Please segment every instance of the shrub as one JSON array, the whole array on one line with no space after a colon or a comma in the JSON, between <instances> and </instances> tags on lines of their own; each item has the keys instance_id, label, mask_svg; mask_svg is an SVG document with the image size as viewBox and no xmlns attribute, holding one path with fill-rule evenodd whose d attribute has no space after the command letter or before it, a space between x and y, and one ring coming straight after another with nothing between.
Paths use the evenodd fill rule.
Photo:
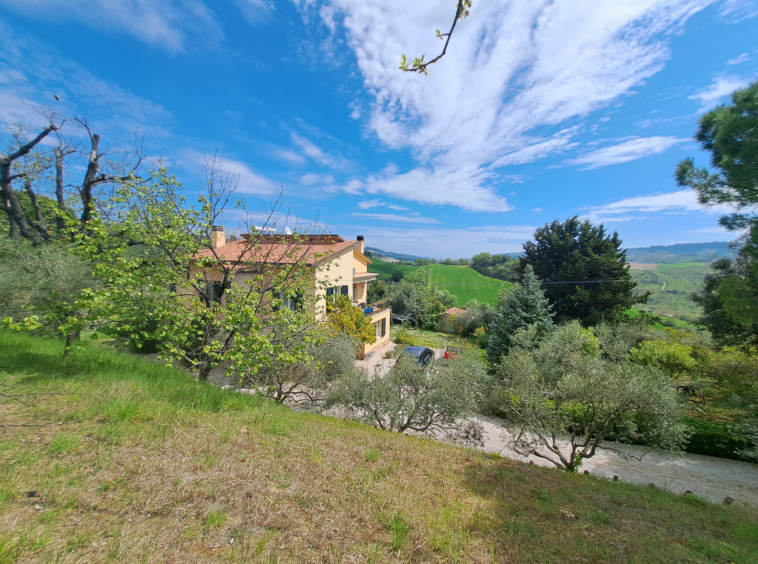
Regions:
<instances>
[{"instance_id":1,"label":"shrub","mask_svg":"<svg viewBox=\"0 0 758 564\"><path fill-rule=\"evenodd\" d=\"M630 360L639 365L655 367L661 369L672 377L676 377L695 368L696 363L692 356L692 347L675 342L658 340L644 342L630 351Z\"/></svg>"},{"instance_id":2,"label":"shrub","mask_svg":"<svg viewBox=\"0 0 758 564\"><path fill-rule=\"evenodd\" d=\"M418 345L418 343L414 336L408 330L404 329L400 329L393 333L393 341L399 345L403 345L414 346Z\"/></svg>"},{"instance_id":3,"label":"shrub","mask_svg":"<svg viewBox=\"0 0 758 564\"><path fill-rule=\"evenodd\" d=\"M326 407L341 406L353 417L369 422L383 429L401 433L412 431L470 443L481 443L482 433L481 426L464 420L478 407L487 378L483 364L472 356L464 354L458 360L440 361L422 369L410 355L400 355L397 362L386 376L377 378L364 371L356 371L339 382L332 390L326 400Z\"/></svg>"}]
</instances>

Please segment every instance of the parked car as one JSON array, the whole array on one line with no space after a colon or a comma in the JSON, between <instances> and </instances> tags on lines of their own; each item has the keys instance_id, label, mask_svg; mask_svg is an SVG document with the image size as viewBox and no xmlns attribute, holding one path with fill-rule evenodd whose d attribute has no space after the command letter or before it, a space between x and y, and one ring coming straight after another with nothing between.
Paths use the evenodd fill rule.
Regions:
<instances>
[{"instance_id":1,"label":"parked car","mask_svg":"<svg viewBox=\"0 0 758 564\"><path fill-rule=\"evenodd\" d=\"M408 346L403 353L411 356L416 359L416 364L422 367L422 370L432 362L434 358L434 351L428 347L418 346Z\"/></svg>"},{"instance_id":2,"label":"parked car","mask_svg":"<svg viewBox=\"0 0 758 564\"><path fill-rule=\"evenodd\" d=\"M446 346L443 354L443 358L449 360L457 360L463 349L462 348Z\"/></svg>"}]
</instances>

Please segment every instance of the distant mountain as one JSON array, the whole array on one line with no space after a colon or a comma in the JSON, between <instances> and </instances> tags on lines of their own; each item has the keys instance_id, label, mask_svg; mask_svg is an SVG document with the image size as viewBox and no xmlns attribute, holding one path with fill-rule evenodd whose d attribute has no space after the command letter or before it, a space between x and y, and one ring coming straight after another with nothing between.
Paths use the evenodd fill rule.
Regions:
<instances>
[{"instance_id":1,"label":"distant mountain","mask_svg":"<svg viewBox=\"0 0 758 564\"><path fill-rule=\"evenodd\" d=\"M698 262L709 263L715 258L732 257L728 242L708 242L706 243L686 243L670 245L665 245L626 249L627 258L628 262L643 263L652 263L673 264L683 262Z\"/></svg>"},{"instance_id":2,"label":"distant mountain","mask_svg":"<svg viewBox=\"0 0 758 564\"><path fill-rule=\"evenodd\" d=\"M417 258L424 259L429 259L429 257L421 257L412 255L390 252L386 251L376 248L370 247L366 247L366 250L381 256L386 256L400 260L405 261L409 261L414 262Z\"/></svg>"}]
</instances>

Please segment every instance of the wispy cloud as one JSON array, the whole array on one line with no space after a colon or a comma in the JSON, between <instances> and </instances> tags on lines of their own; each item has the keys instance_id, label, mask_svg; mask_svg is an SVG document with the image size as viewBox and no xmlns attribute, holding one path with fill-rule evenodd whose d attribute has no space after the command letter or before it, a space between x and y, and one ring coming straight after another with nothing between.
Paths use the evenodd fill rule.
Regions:
<instances>
[{"instance_id":1,"label":"wispy cloud","mask_svg":"<svg viewBox=\"0 0 758 564\"><path fill-rule=\"evenodd\" d=\"M695 94L688 97L700 103L700 112L706 111L718 105L723 99L731 94L736 90L744 87L748 85L749 81L733 75L721 74L708 86L699 91Z\"/></svg>"},{"instance_id":2,"label":"wispy cloud","mask_svg":"<svg viewBox=\"0 0 758 564\"><path fill-rule=\"evenodd\" d=\"M267 178L257 173L246 163L236 160L224 158L220 167L222 171L232 174L237 181L237 190L240 194L261 195L274 195L279 193L281 189L279 185ZM209 161L209 156L196 150L187 149L180 152L176 162L187 170L201 177L205 164Z\"/></svg>"},{"instance_id":3,"label":"wispy cloud","mask_svg":"<svg viewBox=\"0 0 758 564\"><path fill-rule=\"evenodd\" d=\"M439 220L432 218L416 216L402 216L394 214L366 213L360 213L356 212L351 215L373 220L382 221L405 223L432 224L440 224Z\"/></svg>"},{"instance_id":4,"label":"wispy cloud","mask_svg":"<svg viewBox=\"0 0 758 564\"><path fill-rule=\"evenodd\" d=\"M322 2L298 2L302 10L312 5L314 15L323 4L334 8L327 23L345 36L356 57L366 91L372 99L366 109L365 125L382 144L393 149L409 149L417 161L414 165L390 174L373 174L358 178L368 193L382 193L418 202L452 205L474 211L506 211L513 208L500 196L501 179L495 169L515 164L532 162L571 148L579 130L571 127L558 136L544 131L607 106L661 69L668 56L668 34L713 0L647 0L636 2L583 2L546 0L480 3L456 29L455 46L426 78L397 71L398 53L433 55L440 47L429 30L442 27L445 18L437 4L417 2L405 4L402 11L384 0L333 0Z\"/></svg>"},{"instance_id":5,"label":"wispy cloud","mask_svg":"<svg viewBox=\"0 0 758 564\"><path fill-rule=\"evenodd\" d=\"M448 229L436 227L418 227L408 226L400 228L389 227L385 225L379 226L353 225L352 230L359 229L365 236L370 245L390 251L400 251L421 256L433 256L440 259L449 257L458 258L470 257L479 252L504 253L513 253L522 251L522 244L531 238L536 228L535 226L522 225L506 226L482 226L466 229ZM444 245L440 245L440 241L444 241Z\"/></svg>"},{"instance_id":6,"label":"wispy cloud","mask_svg":"<svg viewBox=\"0 0 758 564\"><path fill-rule=\"evenodd\" d=\"M563 164L582 166L586 170L623 163L661 153L673 146L687 140L674 137L650 137L631 139L615 145L602 148L585 154L577 158L566 160Z\"/></svg>"},{"instance_id":7,"label":"wispy cloud","mask_svg":"<svg viewBox=\"0 0 758 564\"><path fill-rule=\"evenodd\" d=\"M751 57L747 54L749 53L742 53L742 54L735 58L727 61L726 65L737 65L747 61L751 59Z\"/></svg>"},{"instance_id":8,"label":"wispy cloud","mask_svg":"<svg viewBox=\"0 0 758 564\"><path fill-rule=\"evenodd\" d=\"M251 25L255 26L267 22L271 17L274 10L274 4L267 0L231 0L234 4L241 12L245 20Z\"/></svg>"},{"instance_id":9,"label":"wispy cloud","mask_svg":"<svg viewBox=\"0 0 758 564\"><path fill-rule=\"evenodd\" d=\"M323 166L334 169L343 169L347 167L347 161L343 156L329 153L321 148L309 139L296 133L292 132L291 137L292 142L299 148L302 154Z\"/></svg>"},{"instance_id":10,"label":"wispy cloud","mask_svg":"<svg viewBox=\"0 0 758 564\"><path fill-rule=\"evenodd\" d=\"M214 14L201 0L24 0L0 0L1 5L11 10L33 18L56 22L71 20L81 22L97 31L129 36L153 46L172 52L183 51L188 45L197 44L206 45L215 44L223 39L223 32Z\"/></svg>"},{"instance_id":11,"label":"wispy cloud","mask_svg":"<svg viewBox=\"0 0 758 564\"><path fill-rule=\"evenodd\" d=\"M721 15L726 17L730 22L735 23L758 15L758 6L754 0L724 0L721 9Z\"/></svg>"},{"instance_id":12,"label":"wispy cloud","mask_svg":"<svg viewBox=\"0 0 758 564\"><path fill-rule=\"evenodd\" d=\"M627 198L608 204L596 206L589 206L581 208L587 218L594 222L599 222L627 221L639 219L650 219L650 216L640 215L653 213L676 214L698 211L713 214L733 211L732 208L723 205L707 207L700 204L694 190L686 189L673 192L656 194Z\"/></svg>"},{"instance_id":13,"label":"wispy cloud","mask_svg":"<svg viewBox=\"0 0 758 564\"><path fill-rule=\"evenodd\" d=\"M145 135L154 140L173 136L171 129L175 122L174 116L161 106L147 99L135 95L114 83L101 80L76 63L60 55L46 43L21 36L0 22L0 34L4 39L0 44L0 90L0 122L11 124L16 122L37 125L42 121L39 112L44 105L51 105L61 114L76 115L86 109L87 116L94 127L108 129L111 135ZM63 101L56 102L53 95L58 95Z\"/></svg>"},{"instance_id":14,"label":"wispy cloud","mask_svg":"<svg viewBox=\"0 0 758 564\"><path fill-rule=\"evenodd\" d=\"M384 202L378 199L370 200L357 203L359 208L363 209L370 209L376 207L384 206L385 204Z\"/></svg>"},{"instance_id":15,"label":"wispy cloud","mask_svg":"<svg viewBox=\"0 0 758 564\"><path fill-rule=\"evenodd\" d=\"M386 207L389 209L391 209L395 211L408 211L409 208L393 204L391 204Z\"/></svg>"}]
</instances>

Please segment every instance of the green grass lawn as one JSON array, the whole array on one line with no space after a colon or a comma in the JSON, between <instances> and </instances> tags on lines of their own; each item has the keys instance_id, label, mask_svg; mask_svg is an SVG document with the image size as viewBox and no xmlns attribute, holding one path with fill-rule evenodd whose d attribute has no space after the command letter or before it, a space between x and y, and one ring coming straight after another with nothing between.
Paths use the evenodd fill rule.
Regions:
<instances>
[{"instance_id":1,"label":"green grass lawn","mask_svg":"<svg viewBox=\"0 0 758 564\"><path fill-rule=\"evenodd\" d=\"M462 306L472 299L476 299L481 303L487 303L493 306L497 304L500 288L512 289L512 283L484 276L469 267L436 264L431 266L431 275L430 286L448 290L458 298L458 306Z\"/></svg>"},{"instance_id":2,"label":"green grass lawn","mask_svg":"<svg viewBox=\"0 0 758 564\"><path fill-rule=\"evenodd\" d=\"M694 497L532 466L425 439L389 433L361 424L287 409L264 400L196 382L180 372L101 345L86 343L63 362L61 341L0 332L0 562L237 562L241 563L444 562L475 563L510 562L748 563L758 561L758 510L748 507L715 505Z\"/></svg>"}]
</instances>

